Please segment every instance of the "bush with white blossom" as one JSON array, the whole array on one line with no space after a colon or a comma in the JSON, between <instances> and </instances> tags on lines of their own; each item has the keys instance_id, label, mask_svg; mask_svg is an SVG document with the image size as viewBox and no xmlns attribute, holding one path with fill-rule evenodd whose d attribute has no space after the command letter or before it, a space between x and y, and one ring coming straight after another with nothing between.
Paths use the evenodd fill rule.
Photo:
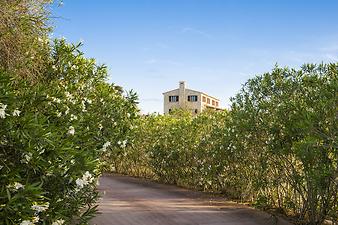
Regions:
<instances>
[{"instance_id":1,"label":"bush with white blossom","mask_svg":"<svg viewBox=\"0 0 338 225\"><path fill-rule=\"evenodd\" d=\"M275 67L272 71L248 80L241 90L232 100L231 108L226 112L206 112L194 117L190 113L177 111L170 115L150 115L142 117L134 124L132 141L126 145L120 140L114 154L110 157L111 171L149 178L200 190L225 193L227 197L248 202L261 209L285 214L296 219L299 224L320 224L325 220L330 220L334 223L338 223L338 185L337 111L338 75L338 63L305 65L299 70Z\"/></svg>"},{"instance_id":2,"label":"bush with white blossom","mask_svg":"<svg viewBox=\"0 0 338 225\"><path fill-rule=\"evenodd\" d=\"M106 81L107 71L105 66L97 65L94 59L87 59L79 49L80 45L67 44L65 40L55 40L50 57L45 59L47 66L44 78L33 85L24 79L14 80L12 74L4 70L0 70L0 205L0 224L85 224L92 216L96 209L95 202L98 196L96 189L97 178L100 173L101 159L113 146L127 145L127 140L133 118L137 117L136 95L131 92L125 96L119 87Z\"/></svg>"}]
</instances>

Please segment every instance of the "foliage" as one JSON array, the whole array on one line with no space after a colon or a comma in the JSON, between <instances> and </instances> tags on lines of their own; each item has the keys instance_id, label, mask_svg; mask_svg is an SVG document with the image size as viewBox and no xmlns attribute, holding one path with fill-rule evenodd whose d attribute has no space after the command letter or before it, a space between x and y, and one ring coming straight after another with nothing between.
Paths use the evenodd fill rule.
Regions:
<instances>
[{"instance_id":1,"label":"foliage","mask_svg":"<svg viewBox=\"0 0 338 225\"><path fill-rule=\"evenodd\" d=\"M229 197L251 202L257 207L267 210L274 210L296 218L301 224L320 224L327 219L337 224L338 199L337 102L338 85L337 76L338 64L304 65L301 70L276 67L273 71L249 80L232 100L231 109L227 112L206 112L194 117L183 111L178 111L171 115L150 115L139 117L137 113L137 96L133 91L124 96L122 87L106 83L107 70L105 66L98 66L94 59L87 59L79 49L80 45L67 44L64 40L56 40L53 45L48 38L51 28L49 22L48 0L1 0L0 5L0 224L86 224L95 211L95 202L97 198L96 181L101 169L116 172L145 177L201 190L224 193Z\"/></svg>"},{"instance_id":2,"label":"foliage","mask_svg":"<svg viewBox=\"0 0 338 225\"><path fill-rule=\"evenodd\" d=\"M94 59L87 59L79 49L80 45L67 44L65 40L56 40L54 44L50 42L49 36L51 29L49 15L50 0L1 0L0 5L0 224L85 224L92 217L96 207L95 202L97 198L96 181L102 164L100 160L110 147L119 146L119 142L127 137L133 120L137 115L137 95L131 92L124 96L122 87L106 83L107 72L106 67L97 65Z\"/></svg>"},{"instance_id":3,"label":"foliage","mask_svg":"<svg viewBox=\"0 0 338 225\"><path fill-rule=\"evenodd\" d=\"M232 100L231 110L227 112L208 112L192 117L189 113L177 112L173 115L151 115L140 118L134 130L132 144L124 148L112 149L113 153L108 161L112 166L113 170L122 173L150 178L201 190L225 193L229 197L251 202L257 207L267 210L274 210L296 218L299 223L310 224L320 224L326 219L337 222L338 192L337 168L338 158L336 137L337 133L336 117L337 113L337 64L305 65L300 70L276 67L273 71L249 80Z\"/></svg>"},{"instance_id":4,"label":"foliage","mask_svg":"<svg viewBox=\"0 0 338 225\"><path fill-rule=\"evenodd\" d=\"M24 78L35 83L42 77L46 69L46 65L45 61L48 57L50 49L48 36L51 29L48 18L49 15L48 4L52 1L48 0L0 0L0 67L12 72L12 76L16 76L18 78Z\"/></svg>"},{"instance_id":5,"label":"foliage","mask_svg":"<svg viewBox=\"0 0 338 225\"><path fill-rule=\"evenodd\" d=\"M251 167L246 178L251 184L249 189L253 198L267 199L265 207L275 207L298 218L308 224L319 224L323 222L326 216L337 219L338 190L337 181L337 167L338 157L336 138L337 134L336 117L337 95L337 64L322 65L304 65L300 71L276 68L272 72L248 81L242 91L233 100L232 110L234 129L238 131L238 145L241 149L241 152L248 160L242 168Z\"/></svg>"},{"instance_id":6,"label":"foliage","mask_svg":"<svg viewBox=\"0 0 338 225\"><path fill-rule=\"evenodd\" d=\"M3 224L85 224L95 211L95 202L98 195L95 189L97 177L100 172L100 158L109 147L118 146L117 142L129 133L129 125L136 114L135 96L131 98L124 97L118 88L105 82L107 74L106 67L97 65L93 59L86 59L79 50L80 45L67 44L64 40L56 40L50 55L47 61L45 78L31 87L31 82L25 79L16 80L14 75L7 71L1 70L0 75L0 206L0 219Z\"/></svg>"}]
</instances>

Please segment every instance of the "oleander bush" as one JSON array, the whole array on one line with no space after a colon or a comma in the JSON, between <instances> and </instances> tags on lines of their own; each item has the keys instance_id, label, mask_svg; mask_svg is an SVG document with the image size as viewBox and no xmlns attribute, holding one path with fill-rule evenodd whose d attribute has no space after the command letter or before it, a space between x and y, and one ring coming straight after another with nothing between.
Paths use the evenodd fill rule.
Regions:
<instances>
[{"instance_id":1,"label":"oleander bush","mask_svg":"<svg viewBox=\"0 0 338 225\"><path fill-rule=\"evenodd\" d=\"M286 214L294 216L306 224L321 224L327 217L337 222L338 192L337 166L338 156L336 137L337 133L336 118L337 94L338 82L337 75L338 63L325 65L305 65L298 71L286 68L276 68L272 71L249 81L238 95L233 99L232 112L233 125L237 136L237 148L241 150L241 157L245 160L241 166L245 174L244 178L247 182L245 194L253 199L256 205L263 208L274 208Z\"/></svg>"},{"instance_id":2,"label":"oleander bush","mask_svg":"<svg viewBox=\"0 0 338 225\"><path fill-rule=\"evenodd\" d=\"M232 100L231 110L221 112L206 112L194 117L187 112L178 111L170 115L148 115L138 119L132 133L133 137L130 146L111 150L115 153L106 160L111 163L111 171L144 177L200 190L223 193L232 198L248 202L261 209L284 214L294 218L298 224L322 224L326 219L337 224L338 212L338 172L337 123L337 104L338 82L337 75L338 63L305 65L299 70L275 67L272 72L261 75L249 80Z\"/></svg>"},{"instance_id":3,"label":"oleander bush","mask_svg":"<svg viewBox=\"0 0 338 225\"><path fill-rule=\"evenodd\" d=\"M217 143L215 140L219 137L220 132L215 132L216 128L221 128L227 117L227 112L206 112L197 117L192 117L190 112L183 111L177 111L171 116L153 114L140 117L135 123L131 137L132 141L130 145L123 149L117 149L111 148L114 153L110 158L105 160L113 167L113 172L123 173L155 179L167 183L197 187L204 190L209 190L214 189L217 182L214 178L220 171L220 161L215 164L216 161L215 156L219 154L220 150L216 147Z\"/></svg>"},{"instance_id":4,"label":"oleander bush","mask_svg":"<svg viewBox=\"0 0 338 225\"><path fill-rule=\"evenodd\" d=\"M65 40L56 40L52 47L51 56L45 60L48 64L44 79L33 84L25 79L14 79L16 76L4 70L0 70L0 203L0 224L85 224L93 215L98 194L95 189L98 175L100 174L101 158L110 147L118 146L119 140L124 140L128 135L133 118L137 117L136 99L135 95L124 96L119 87L106 83L107 74L106 67L97 65L93 59L86 59L79 49L80 45L67 44Z\"/></svg>"},{"instance_id":5,"label":"oleander bush","mask_svg":"<svg viewBox=\"0 0 338 225\"><path fill-rule=\"evenodd\" d=\"M18 224L22 225L39 224L86 224L94 214L97 197L96 183L102 167L106 164L101 161L111 147L118 146L128 138L134 120L137 116L136 102L138 97L132 92L124 96L122 87L107 83L107 70L105 66L97 64L94 59L86 59L80 49L81 44L68 44L64 39L51 42L49 38L51 27L49 7L53 0L1 0L0 5L0 224Z\"/></svg>"},{"instance_id":6,"label":"oleander bush","mask_svg":"<svg viewBox=\"0 0 338 225\"><path fill-rule=\"evenodd\" d=\"M107 68L97 64L94 59L85 58L80 49L81 44L69 44L63 39L52 42L48 39L51 30L48 7L52 0L1 0L0 5L0 224L18 224L22 225L41 224L86 224L95 212L95 202L98 196L96 189L97 178L103 170L143 177L209 192L223 193L230 198L251 203L258 208L284 214L294 218L297 224L321 224L328 220L334 224L338 224L338 149L337 142L338 64L305 65L299 70L277 67L270 72L249 80L232 100L231 108L227 111L217 112L208 111L194 117L187 111L177 111L170 115L156 115L138 116L137 97L132 91L125 95L122 88L107 82Z\"/></svg>"},{"instance_id":7,"label":"oleander bush","mask_svg":"<svg viewBox=\"0 0 338 225\"><path fill-rule=\"evenodd\" d=\"M51 22L49 18L50 14L49 7L52 0L0 0L0 67L7 71L11 71L13 77L20 78L24 78L31 81L36 81L43 76L47 66L49 66L45 62L50 52L50 46L48 42L48 37L51 30L52 32Z\"/></svg>"}]
</instances>

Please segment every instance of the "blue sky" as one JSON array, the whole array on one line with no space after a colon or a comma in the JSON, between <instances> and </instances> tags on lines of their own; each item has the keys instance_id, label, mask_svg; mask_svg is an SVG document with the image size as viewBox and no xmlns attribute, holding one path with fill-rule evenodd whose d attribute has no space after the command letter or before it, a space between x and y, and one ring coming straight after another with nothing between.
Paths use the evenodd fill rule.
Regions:
<instances>
[{"instance_id":1,"label":"blue sky","mask_svg":"<svg viewBox=\"0 0 338 225\"><path fill-rule=\"evenodd\" d=\"M271 70L275 64L298 68L304 63L338 62L338 1L334 0L236 0L91 0L65 0L62 7L53 7L54 27L53 37L63 37L72 42L84 41L83 49L87 57L96 58L99 63L107 64L109 68L109 81L122 86L127 90L132 89L138 93L142 112L163 112L163 99L162 92L177 88L179 80L186 80L188 88L205 92L220 99L224 108L229 106L229 98L238 92L247 79Z\"/></svg>"}]
</instances>

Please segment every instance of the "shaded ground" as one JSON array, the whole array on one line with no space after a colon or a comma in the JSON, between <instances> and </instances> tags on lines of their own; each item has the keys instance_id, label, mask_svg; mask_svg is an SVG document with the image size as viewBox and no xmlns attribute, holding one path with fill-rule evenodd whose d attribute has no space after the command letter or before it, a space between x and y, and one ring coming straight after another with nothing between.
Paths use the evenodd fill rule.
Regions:
<instances>
[{"instance_id":1,"label":"shaded ground","mask_svg":"<svg viewBox=\"0 0 338 225\"><path fill-rule=\"evenodd\" d=\"M91 222L91 224L102 225L201 225L271 225L275 224L282 225L288 225L287 222L281 219L277 220L273 217L267 214L236 203L224 202L219 198L212 198L205 194L188 190L170 185L159 184L141 179L115 175L105 175L100 178L99 190L102 192L102 197L99 202L99 214Z\"/></svg>"}]
</instances>

